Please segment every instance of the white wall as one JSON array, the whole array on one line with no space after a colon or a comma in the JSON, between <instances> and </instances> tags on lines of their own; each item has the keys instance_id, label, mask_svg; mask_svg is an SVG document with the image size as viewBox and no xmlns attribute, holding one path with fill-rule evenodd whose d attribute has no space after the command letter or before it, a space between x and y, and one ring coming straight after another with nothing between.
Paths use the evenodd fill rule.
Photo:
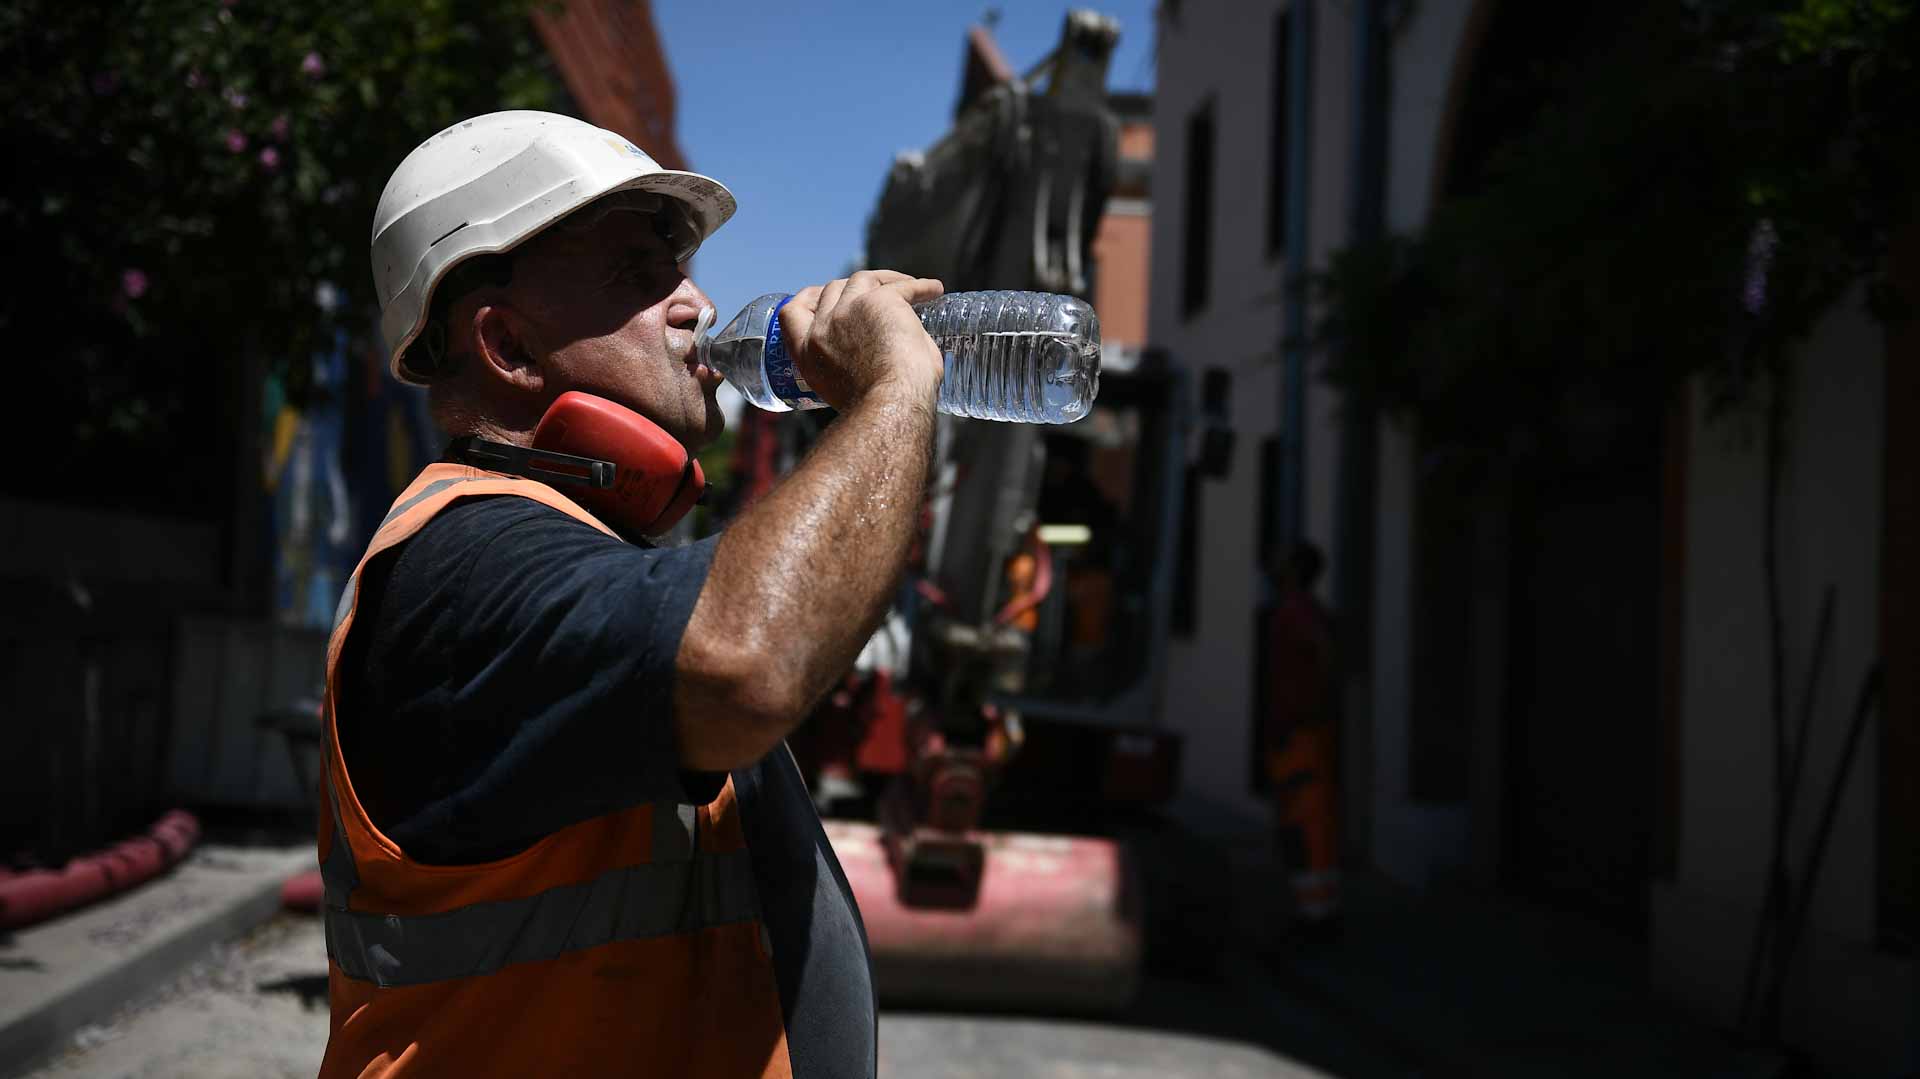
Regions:
<instances>
[{"instance_id":1,"label":"white wall","mask_svg":"<svg viewBox=\"0 0 1920 1079\"><path fill-rule=\"evenodd\" d=\"M1160 30L1156 96L1155 219L1150 336L1195 372L1217 365L1235 374L1231 421L1239 434L1231 476L1203 486L1197 631L1192 639L1171 645L1166 719L1187 737L1183 788L1250 812L1264 812L1248 784L1252 687L1251 620L1261 584L1257 570L1259 442L1278 431L1282 265L1264 251L1270 156L1273 20L1285 3L1188 0ZM1465 861L1466 810L1415 806L1406 800L1410 666L1412 450L1404 434L1383 430L1376 574L1375 675L1367 700L1351 702L1350 714L1373 713L1372 726L1346 742L1360 750L1343 765L1349 791L1375 793L1350 824L1372 830L1372 853L1391 873L1421 882L1436 862ZM1406 231L1424 221L1445 100L1470 0L1432 0L1415 6L1393 41L1389 132L1389 228ZM1347 243L1352 115L1352 26L1349 6L1318 0L1313 11L1308 250L1312 270L1323 270L1331 253ZM1217 142L1210 302L1190 319L1180 315L1188 117L1210 96L1215 101ZM1328 553L1327 583L1337 579L1338 396L1316 379L1322 358L1315 355L1307 409L1304 534Z\"/></svg>"},{"instance_id":2,"label":"white wall","mask_svg":"<svg viewBox=\"0 0 1920 1079\"><path fill-rule=\"evenodd\" d=\"M1764 461L1757 415L1710 422L1697 405L1687 472L1683 713L1677 873L1653 888L1652 974L1662 990L1722 1022L1734 1018L1768 861L1774 799L1767 624L1761 550ZM1877 648L1884 340L1853 295L1821 321L1805 350L1791 394L1790 455L1782 490L1779 555L1790 715L1796 712L1806 681L1823 591L1835 588L1835 614L1827 667L1814 686L1813 744L1796 812L1792 858L1800 866L1831 775L1838 762L1854 697ZM1876 741L1869 732L1854 761L1818 886L1799 970L1786 999L1787 1038L1833 1059L1873 1068L1897 1059L1914 1012L1914 972L1874 952Z\"/></svg>"},{"instance_id":3,"label":"white wall","mask_svg":"<svg viewBox=\"0 0 1920 1079\"><path fill-rule=\"evenodd\" d=\"M1347 244L1352 113L1351 22L1338 6L1322 2L1314 6L1311 119L1309 125L1309 220L1306 239L1311 270L1324 270L1332 253ZM1305 535L1327 554L1326 581L1338 578L1335 538L1339 409L1339 396L1316 377L1324 358L1316 355L1309 359L1310 372L1306 440ZM1324 316L1323 305L1313 302L1308 322L1315 323Z\"/></svg>"},{"instance_id":4,"label":"white wall","mask_svg":"<svg viewBox=\"0 0 1920 1079\"><path fill-rule=\"evenodd\" d=\"M1416 450L1409 433L1382 423L1377 482L1370 743L1373 799L1369 851L1379 869L1409 884L1424 885L1438 868L1464 864L1468 859L1468 807L1438 806L1410 802L1408 780L1412 716L1413 538ZM1411 15L1395 28L1390 54L1386 226L1392 234L1418 230L1427 219L1446 101L1456 65L1472 59L1459 56L1472 0L1430 0L1407 7ZM1334 8L1325 22L1345 21Z\"/></svg>"},{"instance_id":5,"label":"white wall","mask_svg":"<svg viewBox=\"0 0 1920 1079\"><path fill-rule=\"evenodd\" d=\"M1195 376L1209 367L1227 368L1233 375L1230 421L1238 435L1230 475L1202 483L1196 631L1191 639L1171 642L1165 712L1167 725L1185 735L1183 792L1249 814L1265 812L1250 790L1253 613L1256 605L1260 442L1275 432L1278 412L1281 320L1280 260L1265 253L1274 19L1282 3L1193 0L1181 4L1178 22L1161 19L1155 99L1154 230L1149 334ZM1189 319L1180 314L1183 274L1188 119L1209 96L1215 102L1215 143L1211 278L1208 303Z\"/></svg>"},{"instance_id":6,"label":"white wall","mask_svg":"<svg viewBox=\"0 0 1920 1079\"><path fill-rule=\"evenodd\" d=\"M1314 7L1309 173L1309 221L1306 239L1311 270L1324 270L1333 252L1348 243L1352 112L1352 40L1350 19L1337 6L1320 1ZM1321 596L1329 601L1341 571L1336 529L1341 398L1317 377L1325 356L1310 354L1305 440L1304 538L1318 546L1327 556ZM1342 755L1338 764L1341 776L1341 824L1347 847L1367 847L1371 820L1372 756L1365 728L1365 702L1348 702L1343 710ZM1325 316L1324 305L1310 299L1309 324L1316 325Z\"/></svg>"}]
</instances>

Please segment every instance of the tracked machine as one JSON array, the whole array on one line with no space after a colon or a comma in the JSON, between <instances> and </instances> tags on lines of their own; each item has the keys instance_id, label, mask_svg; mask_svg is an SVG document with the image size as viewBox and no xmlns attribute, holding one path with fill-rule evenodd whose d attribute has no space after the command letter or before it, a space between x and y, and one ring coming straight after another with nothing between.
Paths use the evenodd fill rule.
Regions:
<instances>
[{"instance_id":1,"label":"tracked machine","mask_svg":"<svg viewBox=\"0 0 1920 1079\"><path fill-rule=\"evenodd\" d=\"M1135 815L1172 795L1180 744L1157 724L1186 439L1184 381L1150 356L1108 357L1092 415L1058 429L941 416L935 471L918 548L896 606L844 684L793 740L866 923L881 999L891 1005L1099 1012L1125 1006L1139 982L1150 912L1125 835ZM1067 17L1058 49L1024 78L993 70L998 53L976 41L954 129L923 153L902 155L894 164L868 232L868 263L944 280L950 291L1015 288L1092 296L1091 243L1115 180L1117 125L1104 86L1118 27L1109 18L1078 11ZM750 489L807 435L803 417L755 417L743 433L741 457Z\"/></svg>"}]
</instances>

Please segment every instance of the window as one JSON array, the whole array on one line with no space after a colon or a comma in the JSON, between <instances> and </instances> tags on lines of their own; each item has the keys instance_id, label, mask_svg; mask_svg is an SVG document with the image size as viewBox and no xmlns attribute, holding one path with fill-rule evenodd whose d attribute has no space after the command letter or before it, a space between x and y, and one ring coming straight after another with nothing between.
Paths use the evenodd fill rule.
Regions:
<instances>
[{"instance_id":1,"label":"window","mask_svg":"<svg viewBox=\"0 0 1920 1079\"><path fill-rule=\"evenodd\" d=\"M1183 486L1177 536L1174 589L1170 610L1170 634L1183 640L1192 640L1196 632L1198 615L1197 604L1199 581L1198 559L1200 542L1201 488L1202 475L1197 465L1187 465Z\"/></svg>"},{"instance_id":2,"label":"window","mask_svg":"<svg viewBox=\"0 0 1920 1079\"><path fill-rule=\"evenodd\" d=\"M1290 6L1279 11L1274 18L1269 158L1269 176L1266 228L1266 251L1269 258L1283 254L1286 245L1290 171L1288 140L1290 103L1289 94L1292 12Z\"/></svg>"},{"instance_id":3,"label":"window","mask_svg":"<svg viewBox=\"0 0 1920 1079\"><path fill-rule=\"evenodd\" d=\"M1187 122L1183 275L1181 312L1183 317L1189 317L1205 306L1209 295L1215 143L1215 103L1210 99L1194 111Z\"/></svg>"}]
</instances>

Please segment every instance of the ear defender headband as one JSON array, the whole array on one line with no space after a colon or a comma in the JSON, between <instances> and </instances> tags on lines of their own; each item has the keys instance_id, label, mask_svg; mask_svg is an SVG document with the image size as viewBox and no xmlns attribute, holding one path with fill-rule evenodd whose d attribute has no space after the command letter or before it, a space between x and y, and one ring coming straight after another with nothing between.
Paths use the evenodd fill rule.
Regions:
<instances>
[{"instance_id":1,"label":"ear defender headband","mask_svg":"<svg viewBox=\"0 0 1920 1079\"><path fill-rule=\"evenodd\" d=\"M700 464L680 442L644 416L604 398L572 390L558 397L537 425L532 449L468 437L456 439L449 453L473 466L566 486L566 494L617 531L627 535L655 536L672 528L704 493L705 481Z\"/></svg>"}]
</instances>

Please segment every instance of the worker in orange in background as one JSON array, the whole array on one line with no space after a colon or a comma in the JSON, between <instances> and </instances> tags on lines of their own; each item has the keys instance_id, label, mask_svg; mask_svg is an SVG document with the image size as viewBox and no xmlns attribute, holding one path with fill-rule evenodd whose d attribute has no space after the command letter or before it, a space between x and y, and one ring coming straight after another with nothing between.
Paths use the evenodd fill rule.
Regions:
<instances>
[{"instance_id":1,"label":"worker in orange in background","mask_svg":"<svg viewBox=\"0 0 1920 1079\"><path fill-rule=\"evenodd\" d=\"M1267 765L1276 807L1277 836L1282 862L1286 865L1298 928L1309 935L1334 929L1340 903L1337 814L1336 727L1332 708L1334 656L1331 618L1313 592L1324 565L1323 555L1313 543L1301 542L1278 569L1277 600L1271 618L1269 675L1271 683Z\"/></svg>"}]
</instances>

